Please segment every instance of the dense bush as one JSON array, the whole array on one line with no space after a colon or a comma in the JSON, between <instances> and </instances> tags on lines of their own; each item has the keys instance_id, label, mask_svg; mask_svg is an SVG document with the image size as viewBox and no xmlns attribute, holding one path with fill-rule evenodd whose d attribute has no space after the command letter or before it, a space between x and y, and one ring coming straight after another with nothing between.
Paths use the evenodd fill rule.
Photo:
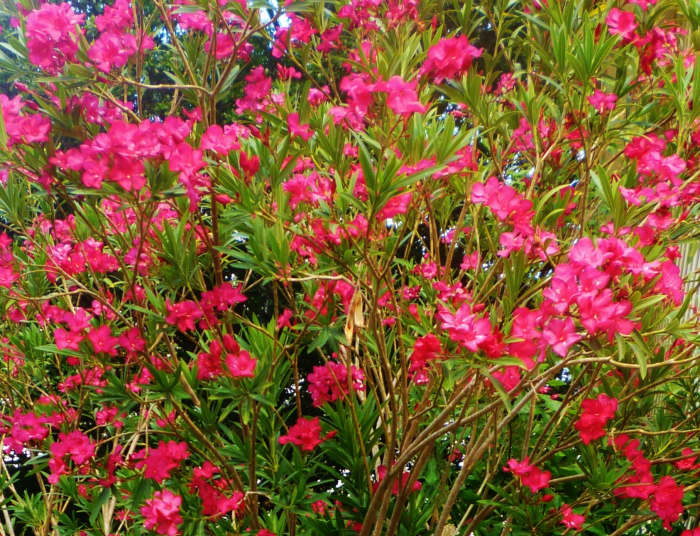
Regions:
<instances>
[{"instance_id":1,"label":"dense bush","mask_svg":"<svg viewBox=\"0 0 700 536\"><path fill-rule=\"evenodd\" d=\"M681 257L692 258L699 233L700 79L696 74L700 8L691 0L570 1L310 0L277 4L240 0L116 0L115 4L22 2L6 7L1 58L6 95L0 95L0 296L2 351L0 424L3 452L0 534L341 535L661 534L700 535L700 388L695 273L681 273Z\"/></svg>"}]
</instances>

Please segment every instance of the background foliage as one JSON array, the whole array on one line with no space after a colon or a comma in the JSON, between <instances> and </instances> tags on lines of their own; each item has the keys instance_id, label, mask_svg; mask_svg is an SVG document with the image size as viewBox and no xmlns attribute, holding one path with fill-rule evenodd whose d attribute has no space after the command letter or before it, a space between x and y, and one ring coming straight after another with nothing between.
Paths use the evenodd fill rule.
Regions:
<instances>
[{"instance_id":1,"label":"background foliage","mask_svg":"<svg viewBox=\"0 0 700 536\"><path fill-rule=\"evenodd\" d=\"M685 0L613 2L464 2L437 0L255 2L135 0L131 2L40 4L27 1L3 7L0 220L0 309L3 313L0 427L4 449L1 486L2 534L344 534L459 535L542 534L698 534L699 420L697 274L681 274L679 257L693 254L698 236L699 81L696 72L700 9Z\"/></svg>"}]
</instances>

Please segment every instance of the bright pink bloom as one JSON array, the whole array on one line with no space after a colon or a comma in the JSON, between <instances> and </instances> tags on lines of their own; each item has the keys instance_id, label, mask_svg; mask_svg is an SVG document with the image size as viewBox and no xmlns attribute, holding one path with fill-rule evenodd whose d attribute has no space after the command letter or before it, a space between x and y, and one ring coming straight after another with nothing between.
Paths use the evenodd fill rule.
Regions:
<instances>
[{"instance_id":1,"label":"bright pink bloom","mask_svg":"<svg viewBox=\"0 0 700 536\"><path fill-rule=\"evenodd\" d=\"M233 131L233 125L226 125L222 128L219 124L210 126L203 134L200 143L200 149L205 150L210 150L221 156L228 154L231 150L240 150L240 145L237 134Z\"/></svg>"},{"instance_id":2,"label":"bright pink bloom","mask_svg":"<svg viewBox=\"0 0 700 536\"><path fill-rule=\"evenodd\" d=\"M300 137L303 141L307 141L314 135L314 131L310 127L308 124L299 124L299 113L290 113L287 118L288 124L288 128L290 135Z\"/></svg>"},{"instance_id":3,"label":"bright pink bloom","mask_svg":"<svg viewBox=\"0 0 700 536\"><path fill-rule=\"evenodd\" d=\"M95 417L95 421L98 426L112 425L118 429L122 428L124 423L117 417L125 417L123 412L120 416L119 409L115 406L106 406L101 409L96 411Z\"/></svg>"},{"instance_id":4,"label":"bright pink bloom","mask_svg":"<svg viewBox=\"0 0 700 536\"><path fill-rule=\"evenodd\" d=\"M234 378L253 378L255 375L255 370L257 362L257 358L252 358L247 351L240 349L235 353L227 353L225 361L229 374Z\"/></svg>"},{"instance_id":5,"label":"bright pink bloom","mask_svg":"<svg viewBox=\"0 0 700 536\"><path fill-rule=\"evenodd\" d=\"M71 331L67 331L62 328L57 328L54 332L54 338L57 349L67 349L75 351L79 351L79 344L84 338L84 336L78 332Z\"/></svg>"},{"instance_id":6,"label":"bright pink bloom","mask_svg":"<svg viewBox=\"0 0 700 536\"><path fill-rule=\"evenodd\" d=\"M637 27L634 13L620 10L616 8L611 9L606 18L606 23L609 28L609 32L613 35L620 35L623 39L628 41L632 39L634 32Z\"/></svg>"},{"instance_id":7,"label":"bright pink bloom","mask_svg":"<svg viewBox=\"0 0 700 536\"><path fill-rule=\"evenodd\" d=\"M222 359L222 345L214 339L209 346L209 353L199 353L197 361L197 378L201 380L206 380L218 378L223 374Z\"/></svg>"},{"instance_id":8,"label":"bright pink bloom","mask_svg":"<svg viewBox=\"0 0 700 536\"><path fill-rule=\"evenodd\" d=\"M289 428L288 433L279 437L278 442L283 445L291 443L301 448L302 451L310 452L322 442L336 434L332 431L323 438L321 436L321 427L319 417L309 418L301 417L294 425Z\"/></svg>"},{"instance_id":9,"label":"bright pink bloom","mask_svg":"<svg viewBox=\"0 0 700 536\"><path fill-rule=\"evenodd\" d=\"M411 471L404 471L399 478L394 478L392 485L392 494L396 496L405 488L411 475ZM378 487L380 482L385 479L388 472L386 465L380 465L377 469L377 482L373 484L373 493ZM420 491L422 488L422 483L416 479L411 487L410 492Z\"/></svg>"},{"instance_id":10,"label":"bright pink bloom","mask_svg":"<svg viewBox=\"0 0 700 536\"><path fill-rule=\"evenodd\" d=\"M645 458L643 452L639 447L640 443L638 439L631 439L625 434L621 434L615 437L614 442L616 449L620 450L626 459L631 462L631 468L635 474L621 478L618 482L620 486L614 489L614 495L631 498L647 499L654 491L653 477L651 473L651 462Z\"/></svg>"},{"instance_id":11,"label":"bright pink bloom","mask_svg":"<svg viewBox=\"0 0 700 536\"><path fill-rule=\"evenodd\" d=\"M551 478L551 473L548 471L543 471L529 463L529 457L526 456L521 462L513 458L508 461L508 465L502 468L506 472L512 472L520 481L522 485L529 487L532 493L537 493L538 491L547 487Z\"/></svg>"},{"instance_id":12,"label":"bright pink bloom","mask_svg":"<svg viewBox=\"0 0 700 536\"><path fill-rule=\"evenodd\" d=\"M285 308L282 313L278 318L276 324L277 330L281 329L285 327L291 328L290 319L292 318L293 312L291 309Z\"/></svg>"},{"instance_id":13,"label":"bright pink bloom","mask_svg":"<svg viewBox=\"0 0 700 536\"><path fill-rule=\"evenodd\" d=\"M409 373L416 384L421 385L428 382L428 362L433 361L440 358L442 351L440 340L432 334L417 338L414 344L413 351L409 359L411 363L409 369Z\"/></svg>"},{"instance_id":14,"label":"bright pink bloom","mask_svg":"<svg viewBox=\"0 0 700 536\"><path fill-rule=\"evenodd\" d=\"M542 337L545 342L550 345L555 353L562 357L566 357L569 349L572 345L579 341L582 337L576 333L573 321L570 316L564 319L556 318L551 318L544 327L542 333Z\"/></svg>"},{"instance_id":15,"label":"bright pink bloom","mask_svg":"<svg viewBox=\"0 0 700 536\"><path fill-rule=\"evenodd\" d=\"M48 135L51 129L51 122L49 118L40 113L26 115L21 113L27 103L21 100L19 95L9 99L5 94L0 94L0 105L4 117L5 127L8 137L7 144L10 146L20 143L40 143L48 141ZM5 170L4 175L8 172Z\"/></svg>"},{"instance_id":16,"label":"bright pink bloom","mask_svg":"<svg viewBox=\"0 0 700 536\"><path fill-rule=\"evenodd\" d=\"M413 197L411 193L403 193L395 196L389 199L379 212L377 214L377 219L381 221L406 213Z\"/></svg>"},{"instance_id":17,"label":"bright pink bloom","mask_svg":"<svg viewBox=\"0 0 700 536\"><path fill-rule=\"evenodd\" d=\"M578 421L575 423L575 427L579 432L580 437L584 444L588 444L594 440L603 437L605 433L604 427L609 420L613 419L618 407L618 403L616 399L610 397L605 394L601 394L595 399L585 399L582 403L582 414Z\"/></svg>"},{"instance_id":18,"label":"bright pink bloom","mask_svg":"<svg viewBox=\"0 0 700 536\"><path fill-rule=\"evenodd\" d=\"M66 62L75 62L78 49L78 40L81 30L77 27L84 21L84 15L79 15L74 12L69 2L58 4L45 3L40 8L29 13L26 20L26 27L27 45L30 61L48 73L55 75L60 73Z\"/></svg>"},{"instance_id":19,"label":"bright pink bloom","mask_svg":"<svg viewBox=\"0 0 700 536\"><path fill-rule=\"evenodd\" d=\"M189 492L198 495L202 502L202 514L206 516L210 516L215 519L224 515L232 512L236 513L240 512L244 505L244 493L240 491L234 491L229 498L225 492L231 488L231 483L222 478L214 478L215 475L220 472L219 468L215 466L209 461L205 461L202 467L194 469L192 478L189 484Z\"/></svg>"},{"instance_id":20,"label":"bright pink bloom","mask_svg":"<svg viewBox=\"0 0 700 536\"><path fill-rule=\"evenodd\" d=\"M674 464L678 469L686 471L694 469L699 466L696 466L697 456L692 456L694 453L693 449L689 448L684 448L681 454L687 458L678 461Z\"/></svg>"},{"instance_id":21,"label":"bright pink bloom","mask_svg":"<svg viewBox=\"0 0 700 536\"><path fill-rule=\"evenodd\" d=\"M133 458L139 460L135 465L136 468L145 467L144 476L152 479L160 483L170 477L170 473L178 468L181 462L189 457L187 443L183 442L177 442L172 440L167 442L159 441L158 447L149 449L143 449L134 454Z\"/></svg>"},{"instance_id":22,"label":"bright pink bloom","mask_svg":"<svg viewBox=\"0 0 700 536\"><path fill-rule=\"evenodd\" d=\"M200 301L201 307L206 310L213 310L221 312L229 309L240 303L244 303L247 299L241 290L242 284L234 287L232 283L228 282L215 287L208 291L203 292Z\"/></svg>"},{"instance_id":23,"label":"bright pink bloom","mask_svg":"<svg viewBox=\"0 0 700 536\"><path fill-rule=\"evenodd\" d=\"M416 92L417 80L410 82L406 82L399 76L392 76L387 82L377 84L377 89L387 93L387 105L394 113L405 116L410 116L413 112L422 113L426 112L427 107L421 104Z\"/></svg>"},{"instance_id":24,"label":"bright pink bloom","mask_svg":"<svg viewBox=\"0 0 700 536\"><path fill-rule=\"evenodd\" d=\"M159 534L169 536L176 536L178 533L178 526L184 521L180 514L180 507L183 499L169 490L164 490L155 492L153 498L146 501L144 506L140 510L144 520L144 527L148 529L153 529Z\"/></svg>"},{"instance_id":25,"label":"bright pink bloom","mask_svg":"<svg viewBox=\"0 0 700 536\"><path fill-rule=\"evenodd\" d=\"M610 111L614 110L618 98L616 94L612 93L605 93L597 89L596 88L593 95L589 96L588 100L591 105L598 113L602 114L606 111Z\"/></svg>"},{"instance_id":26,"label":"bright pink bloom","mask_svg":"<svg viewBox=\"0 0 700 536\"><path fill-rule=\"evenodd\" d=\"M317 207L320 202L331 202L335 186L328 177L322 176L315 171L307 175L300 173L294 173L292 177L283 183L281 188L290 194L289 204L293 211L299 204L306 203Z\"/></svg>"},{"instance_id":27,"label":"bright pink bloom","mask_svg":"<svg viewBox=\"0 0 700 536\"><path fill-rule=\"evenodd\" d=\"M168 314L165 319L168 324L172 325L176 325L179 330L184 332L195 329L195 321L201 318L203 314L202 309L194 301L188 300L172 304L166 299L166 310Z\"/></svg>"},{"instance_id":28,"label":"bright pink bloom","mask_svg":"<svg viewBox=\"0 0 700 536\"><path fill-rule=\"evenodd\" d=\"M327 53L336 48L340 45L339 39L342 33L343 29L343 23L335 27L329 28L320 35L321 39L319 45L316 47L318 51L323 53Z\"/></svg>"},{"instance_id":29,"label":"bright pink bloom","mask_svg":"<svg viewBox=\"0 0 700 536\"><path fill-rule=\"evenodd\" d=\"M14 282L21 276L15 272L12 266L0 266L0 286L8 288L12 288Z\"/></svg>"},{"instance_id":30,"label":"bright pink bloom","mask_svg":"<svg viewBox=\"0 0 700 536\"><path fill-rule=\"evenodd\" d=\"M42 416L38 416L31 412L25 413L18 409L16 409L11 417L0 416L0 422L7 420L9 429L0 423L0 430L3 434L7 434L4 440L4 452L8 452L13 451L18 454L22 452L25 446L32 441L40 441L44 439L48 436L49 430L47 426L49 419ZM4 455L1 451L0 455Z\"/></svg>"},{"instance_id":31,"label":"bright pink bloom","mask_svg":"<svg viewBox=\"0 0 700 536\"><path fill-rule=\"evenodd\" d=\"M454 314L440 305L438 315L441 322L441 328L446 329L451 339L472 352L476 352L480 349L484 348L494 336L493 328L489 319L475 315L475 309L468 303L464 303L460 307Z\"/></svg>"},{"instance_id":32,"label":"bright pink bloom","mask_svg":"<svg viewBox=\"0 0 700 536\"><path fill-rule=\"evenodd\" d=\"M504 390L508 392L512 391L520 382L522 378L521 371L518 366L506 366L492 374L495 380L499 382Z\"/></svg>"},{"instance_id":33,"label":"bright pink bloom","mask_svg":"<svg viewBox=\"0 0 700 536\"><path fill-rule=\"evenodd\" d=\"M487 205L499 221L514 225L515 232L527 237L531 236L534 232L531 224L534 214L532 202L524 197L512 187L499 181L496 177L490 177L486 183L476 183L472 186L471 195L471 203Z\"/></svg>"},{"instance_id":34,"label":"bright pink bloom","mask_svg":"<svg viewBox=\"0 0 700 536\"><path fill-rule=\"evenodd\" d=\"M53 456L58 457L62 457L68 455L75 464L80 465L90 460L95 455L95 444L91 441L89 437L79 430L75 430L66 434L60 433L57 441L52 444L50 449Z\"/></svg>"},{"instance_id":35,"label":"bright pink bloom","mask_svg":"<svg viewBox=\"0 0 700 536\"><path fill-rule=\"evenodd\" d=\"M324 86L325 93L319 89L313 87L309 89L308 95L307 99L310 105L315 107L326 101L327 99L328 86Z\"/></svg>"},{"instance_id":36,"label":"bright pink bloom","mask_svg":"<svg viewBox=\"0 0 700 536\"><path fill-rule=\"evenodd\" d=\"M128 62L129 58L138 51L138 45L137 38L132 34L115 31L108 31L101 34L94 42L88 51L88 57L94 62L98 69L106 73L110 72L114 68L121 68ZM152 40L149 47L152 48ZM142 44L142 49L146 48Z\"/></svg>"},{"instance_id":37,"label":"bright pink bloom","mask_svg":"<svg viewBox=\"0 0 700 536\"><path fill-rule=\"evenodd\" d=\"M49 483L54 484L58 483L60 476L69 473L65 458L67 456L77 465L81 465L89 461L95 455L96 447L87 435L78 430L67 433L59 433L58 440L51 444L50 448L51 456L49 463L50 474L48 478Z\"/></svg>"},{"instance_id":38,"label":"bright pink bloom","mask_svg":"<svg viewBox=\"0 0 700 536\"><path fill-rule=\"evenodd\" d=\"M481 56L483 49L477 48L469 43L466 36L460 36L458 37L441 39L438 43L432 46L428 52L426 60L421 69L422 75L432 77L433 81L438 84L447 78L455 78L467 72L471 65L473 60Z\"/></svg>"},{"instance_id":39,"label":"bright pink bloom","mask_svg":"<svg viewBox=\"0 0 700 536\"><path fill-rule=\"evenodd\" d=\"M350 377L348 377L348 367L341 363L333 361L328 361L324 366L315 366L310 374L307 375L308 388L312 398L314 406L319 407L326 403L344 399L349 393L350 387L356 391L365 391L363 370L357 368L353 365L350 366Z\"/></svg>"},{"instance_id":40,"label":"bright pink bloom","mask_svg":"<svg viewBox=\"0 0 700 536\"><path fill-rule=\"evenodd\" d=\"M650 508L654 512L663 520L663 525L666 530L671 530L671 524L677 521L684 509L682 503L684 488L678 485L672 477L668 476L664 476L659 481L650 500Z\"/></svg>"},{"instance_id":41,"label":"bright pink bloom","mask_svg":"<svg viewBox=\"0 0 700 536\"><path fill-rule=\"evenodd\" d=\"M109 30L120 31L129 27L133 22L133 13L129 0L116 0L112 6L106 5L104 7L103 14L95 17L96 28L101 32Z\"/></svg>"},{"instance_id":42,"label":"bright pink bloom","mask_svg":"<svg viewBox=\"0 0 700 536\"><path fill-rule=\"evenodd\" d=\"M377 89L377 83L374 83L369 75L365 73L352 73L344 76L340 83L340 89L347 94L349 107L358 114L367 114L373 102L373 94Z\"/></svg>"},{"instance_id":43,"label":"bright pink bloom","mask_svg":"<svg viewBox=\"0 0 700 536\"><path fill-rule=\"evenodd\" d=\"M110 326L105 324L97 328L91 329L87 335L87 337L91 343L96 353L104 353L114 357L117 353L116 347L117 348L119 344L119 338L112 336Z\"/></svg>"},{"instance_id":44,"label":"bright pink bloom","mask_svg":"<svg viewBox=\"0 0 700 536\"><path fill-rule=\"evenodd\" d=\"M655 5L657 2L657 0L627 0L627 3L632 4L638 5L643 11L646 11L650 5Z\"/></svg>"},{"instance_id":45,"label":"bright pink bloom","mask_svg":"<svg viewBox=\"0 0 700 536\"><path fill-rule=\"evenodd\" d=\"M319 515L324 516L326 512L326 507L327 505L325 501L321 500L317 500L312 503L312 508L313 512Z\"/></svg>"},{"instance_id":46,"label":"bright pink bloom","mask_svg":"<svg viewBox=\"0 0 700 536\"><path fill-rule=\"evenodd\" d=\"M247 83L245 90L244 97L236 100L237 108L235 112L241 114L248 110L257 111L263 110L271 89L272 80L266 76L263 66L258 66L252 70L245 78Z\"/></svg>"},{"instance_id":47,"label":"bright pink bloom","mask_svg":"<svg viewBox=\"0 0 700 536\"><path fill-rule=\"evenodd\" d=\"M683 303L684 295L683 281L679 268L674 262L669 260L661 264L659 271L661 275L654 288L655 292L666 294L675 306L679 306Z\"/></svg>"},{"instance_id":48,"label":"bright pink bloom","mask_svg":"<svg viewBox=\"0 0 700 536\"><path fill-rule=\"evenodd\" d=\"M561 516L562 514L562 522L566 527L574 529L576 531L580 531L585 520L585 516L579 514L575 514L572 509L569 505L565 503L561 506L560 511Z\"/></svg>"}]
</instances>

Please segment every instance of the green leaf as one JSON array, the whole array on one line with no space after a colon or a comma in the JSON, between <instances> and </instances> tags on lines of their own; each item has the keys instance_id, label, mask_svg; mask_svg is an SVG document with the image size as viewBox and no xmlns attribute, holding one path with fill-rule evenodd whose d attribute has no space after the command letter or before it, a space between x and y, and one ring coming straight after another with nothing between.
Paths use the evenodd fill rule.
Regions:
<instances>
[{"instance_id":1,"label":"green leaf","mask_svg":"<svg viewBox=\"0 0 700 536\"><path fill-rule=\"evenodd\" d=\"M648 361L652 356L650 351L638 332L632 332L632 340L627 341L631 345L635 352L635 356L640 367L639 371L641 379L644 380L647 375L647 367Z\"/></svg>"},{"instance_id":2,"label":"green leaf","mask_svg":"<svg viewBox=\"0 0 700 536\"><path fill-rule=\"evenodd\" d=\"M3 150L7 150L7 145L8 137L6 129L2 107L0 107L0 148Z\"/></svg>"},{"instance_id":3,"label":"green leaf","mask_svg":"<svg viewBox=\"0 0 700 536\"><path fill-rule=\"evenodd\" d=\"M110 487L106 487L101 489L102 490L97 500L91 503L89 512L90 514L89 518L90 524L94 524L94 523L101 511L102 505L106 503L112 495Z\"/></svg>"},{"instance_id":4,"label":"green leaf","mask_svg":"<svg viewBox=\"0 0 700 536\"><path fill-rule=\"evenodd\" d=\"M510 399L510 397L503 387L501 383L497 380L484 368L481 369L481 374L488 378L496 393L502 401L504 406L508 412L512 412L512 405Z\"/></svg>"}]
</instances>

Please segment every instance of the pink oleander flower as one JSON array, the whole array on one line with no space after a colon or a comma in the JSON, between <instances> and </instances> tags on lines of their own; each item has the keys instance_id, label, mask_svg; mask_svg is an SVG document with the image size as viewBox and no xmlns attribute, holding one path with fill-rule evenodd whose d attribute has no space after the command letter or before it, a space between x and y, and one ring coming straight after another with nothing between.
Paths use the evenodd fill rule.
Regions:
<instances>
[{"instance_id":1,"label":"pink oleander flower","mask_svg":"<svg viewBox=\"0 0 700 536\"><path fill-rule=\"evenodd\" d=\"M565 503L561 506L560 511L562 518L561 523L568 528L572 528L576 531L580 531L585 521L585 516L579 514L575 514L572 509L569 505Z\"/></svg>"},{"instance_id":2,"label":"pink oleander flower","mask_svg":"<svg viewBox=\"0 0 700 536\"><path fill-rule=\"evenodd\" d=\"M167 536L175 536L179 533L178 526L184 521L180 514L180 508L182 501L181 496L175 494L169 490L164 490L155 492L153 498L146 501L144 506L140 510L141 514L144 518L144 527L148 529L153 529L156 533Z\"/></svg>"},{"instance_id":3,"label":"pink oleander flower","mask_svg":"<svg viewBox=\"0 0 700 536\"><path fill-rule=\"evenodd\" d=\"M26 27L27 45L30 61L48 73L55 75L60 73L66 62L75 62L78 49L78 40L81 30L77 27L84 21L84 15L79 15L74 12L69 2L58 4L45 3L40 8L29 13L26 20Z\"/></svg>"},{"instance_id":4,"label":"pink oleander flower","mask_svg":"<svg viewBox=\"0 0 700 536\"><path fill-rule=\"evenodd\" d=\"M291 443L301 448L302 451L310 452L317 446L324 441L334 436L336 432L329 432L325 437L321 438L321 427L319 417L310 418L302 417L293 425L289 427L288 434L282 435L278 438L278 442L282 445Z\"/></svg>"},{"instance_id":5,"label":"pink oleander flower","mask_svg":"<svg viewBox=\"0 0 700 536\"><path fill-rule=\"evenodd\" d=\"M377 219L381 221L406 213L413 197L411 193L403 193L395 196L389 199L379 212L377 214Z\"/></svg>"},{"instance_id":6,"label":"pink oleander flower","mask_svg":"<svg viewBox=\"0 0 700 536\"><path fill-rule=\"evenodd\" d=\"M615 109L616 103L618 98L616 94L612 93L606 93L596 89L593 95L589 96L588 100L591 105L600 115L607 111L611 111Z\"/></svg>"},{"instance_id":7,"label":"pink oleander flower","mask_svg":"<svg viewBox=\"0 0 700 536\"><path fill-rule=\"evenodd\" d=\"M239 348L238 350L228 353L225 360L226 366L229 373L233 378L253 378L255 375L255 370L257 362L257 359L250 356L248 352Z\"/></svg>"},{"instance_id":8,"label":"pink oleander flower","mask_svg":"<svg viewBox=\"0 0 700 536\"><path fill-rule=\"evenodd\" d=\"M609 28L609 32L613 35L620 35L623 40L627 41L631 40L637 27L634 13L626 11L623 11L617 8L611 9L606 18L606 23Z\"/></svg>"},{"instance_id":9,"label":"pink oleander flower","mask_svg":"<svg viewBox=\"0 0 700 536\"><path fill-rule=\"evenodd\" d=\"M95 352L99 354L104 353L111 356L114 356L118 353L116 349L119 345L119 338L112 336L110 326L105 324L97 328L93 328L87 333L87 338L91 343Z\"/></svg>"},{"instance_id":10,"label":"pink oleander flower","mask_svg":"<svg viewBox=\"0 0 700 536\"><path fill-rule=\"evenodd\" d=\"M129 0L115 0L113 6L105 5L103 14L95 17L96 28L101 32L109 30L120 31L129 27L133 22L133 13Z\"/></svg>"},{"instance_id":11,"label":"pink oleander flower","mask_svg":"<svg viewBox=\"0 0 700 536\"><path fill-rule=\"evenodd\" d=\"M550 345L553 351L558 355L565 358L569 349L572 345L579 341L582 337L576 333L574 323L570 316L564 319L556 318L551 318L544 327L542 331L542 337L545 342Z\"/></svg>"},{"instance_id":12,"label":"pink oleander flower","mask_svg":"<svg viewBox=\"0 0 700 536\"><path fill-rule=\"evenodd\" d=\"M439 359L443 351L441 345L440 340L432 334L417 338L414 344L413 351L409 359L411 363L409 369L409 373L414 382L418 385L422 385L428 382L428 363L435 360Z\"/></svg>"},{"instance_id":13,"label":"pink oleander flower","mask_svg":"<svg viewBox=\"0 0 700 536\"><path fill-rule=\"evenodd\" d=\"M188 486L190 493L196 494L202 500L202 514L209 517L216 519L226 514L240 512L244 505L244 493L237 490L229 494L231 483L227 480L223 478L215 478L216 474L220 473L220 469L208 461L205 461L202 467L193 469L193 475Z\"/></svg>"},{"instance_id":14,"label":"pink oleander flower","mask_svg":"<svg viewBox=\"0 0 700 536\"><path fill-rule=\"evenodd\" d=\"M79 430L75 430L68 433L59 433L58 439L50 445L51 458L49 461L50 474L48 478L49 483L53 484L57 484L61 475L70 473L69 472L65 457L69 457L75 465L81 465L89 461L95 456L96 446L89 437Z\"/></svg>"},{"instance_id":15,"label":"pink oleander flower","mask_svg":"<svg viewBox=\"0 0 700 536\"><path fill-rule=\"evenodd\" d=\"M425 76L432 77L433 82L437 84L441 83L445 78L455 78L467 72L471 65L473 60L481 56L483 49L477 48L469 43L466 36L461 36L452 38L444 38L430 48L428 52L427 57L421 69L421 73Z\"/></svg>"},{"instance_id":16,"label":"pink oleander flower","mask_svg":"<svg viewBox=\"0 0 700 536\"><path fill-rule=\"evenodd\" d=\"M133 458L139 460L135 465L136 468L140 468L145 467L144 476L160 483L170 477L171 472L179 467L181 461L186 460L189 456L187 443L174 441L167 442L159 441L157 448L143 449L134 454Z\"/></svg>"},{"instance_id":17,"label":"pink oleander flower","mask_svg":"<svg viewBox=\"0 0 700 536\"><path fill-rule=\"evenodd\" d=\"M392 76L389 80L383 83L378 83L376 89L387 93L387 105L394 113L405 116L409 116L415 112L420 113L424 113L428 107L421 104L416 92L417 80L410 82L406 82L399 76Z\"/></svg>"},{"instance_id":18,"label":"pink oleander flower","mask_svg":"<svg viewBox=\"0 0 700 536\"><path fill-rule=\"evenodd\" d=\"M682 502L684 491L683 486L678 485L671 476L663 476L655 487L650 502L650 509L658 515L662 519L664 528L671 531L671 524L677 521L684 509Z\"/></svg>"},{"instance_id":19,"label":"pink oleander flower","mask_svg":"<svg viewBox=\"0 0 700 536\"><path fill-rule=\"evenodd\" d=\"M312 397L314 406L319 407L326 403L344 399L349 393L351 388L357 391L364 391L364 375L361 369L356 368L353 364L350 367L350 378L348 378L348 367L341 363L333 361L328 361L324 366L314 366L312 371L307 377L308 389Z\"/></svg>"},{"instance_id":20,"label":"pink oleander flower","mask_svg":"<svg viewBox=\"0 0 700 536\"><path fill-rule=\"evenodd\" d=\"M503 467L504 472L510 472L519 479L522 485L530 488L532 493L537 493L538 491L547 487L551 478L551 473L548 471L543 471L529 463L529 457L526 456L522 461L518 461L514 458L509 460L507 466Z\"/></svg>"},{"instance_id":21,"label":"pink oleander flower","mask_svg":"<svg viewBox=\"0 0 700 536\"><path fill-rule=\"evenodd\" d=\"M627 3L632 4L638 5L643 11L647 10L649 6L654 5L656 5L657 1L658 0L627 0Z\"/></svg>"},{"instance_id":22,"label":"pink oleander flower","mask_svg":"<svg viewBox=\"0 0 700 536\"><path fill-rule=\"evenodd\" d=\"M313 136L314 132L308 124L299 124L299 113L290 113L287 118L288 122L288 128L290 135L300 137L303 141L307 141Z\"/></svg>"},{"instance_id":23,"label":"pink oleander flower","mask_svg":"<svg viewBox=\"0 0 700 536\"><path fill-rule=\"evenodd\" d=\"M411 475L411 471L403 471L400 477L394 479L392 485L392 494L396 496L406 487ZM389 469L384 465L380 465L377 469L377 482L374 482L372 491L375 492L381 481L385 479ZM422 483L416 479L411 487L410 492L420 491L422 488Z\"/></svg>"},{"instance_id":24,"label":"pink oleander flower","mask_svg":"<svg viewBox=\"0 0 700 536\"><path fill-rule=\"evenodd\" d=\"M685 448L682 450L682 454L685 458L674 463L675 467L681 470L685 471L692 470L696 468L697 456L693 456L694 452L692 448Z\"/></svg>"},{"instance_id":25,"label":"pink oleander flower","mask_svg":"<svg viewBox=\"0 0 700 536\"><path fill-rule=\"evenodd\" d=\"M499 181L497 177L490 177L486 183L477 182L472 186L471 195L471 203L487 205L499 221L513 225L515 232L527 238L535 234L532 225L532 220L534 213L532 201L527 199L512 187Z\"/></svg>"},{"instance_id":26,"label":"pink oleander flower","mask_svg":"<svg viewBox=\"0 0 700 536\"><path fill-rule=\"evenodd\" d=\"M588 444L594 440L602 437L606 434L604 427L609 420L613 419L618 407L617 400L604 394L600 394L596 399L585 399L582 403L582 412L581 416L575 425L584 444Z\"/></svg>"},{"instance_id":27,"label":"pink oleander flower","mask_svg":"<svg viewBox=\"0 0 700 536\"><path fill-rule=\"evenodd\" d=\"M168 324L172 325L176 325L179 330L183 332L195 329L195 321L200 319L203 314L201 307L193 301L189 300L172 304L169 300L166 300L166 307L167 315L165 319Z\"/></svg>"},{"instance_id":28,"label":"pink oleander flower","mask_svg":"<svg viewBox=\"0 0 700 536\"><path fill-rule=\"evenodd\" d=\"M31 412L24 413L20 409L16 409L11 417L0 416L0 429L5 435L3 449L0 453L0 455L12 451L19 454L30 441L42 441L48 436L49 432L49 419L45 417L37 415ZM6 428L1 422L5 420L9 422Z\"/></svg>"}]
</instances>

